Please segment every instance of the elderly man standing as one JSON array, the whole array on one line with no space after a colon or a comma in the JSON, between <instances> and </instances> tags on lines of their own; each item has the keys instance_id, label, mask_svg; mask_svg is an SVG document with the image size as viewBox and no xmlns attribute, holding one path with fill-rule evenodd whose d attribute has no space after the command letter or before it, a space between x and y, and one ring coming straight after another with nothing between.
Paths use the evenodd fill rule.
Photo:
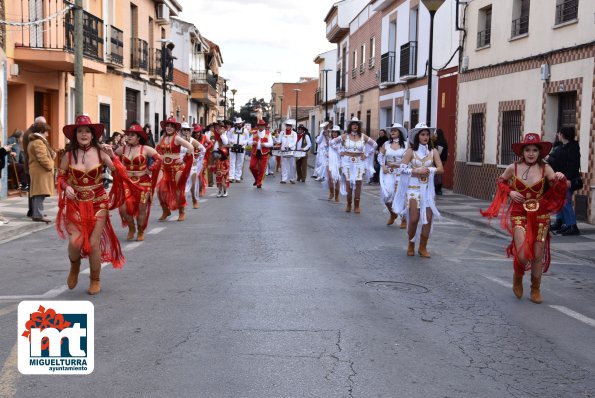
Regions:
<instances>
[{"instance_id":1,"label":"elderly man standing","mask_svg":"<svg viewBox=\"0 0 595 398\"><path fill-rule=\"evenodd\" d=\"M230 154L229 161L230 159L229 181L230 183L241 182L246 145L249 139L249 131L244 126L244 122L241 117L237 117L234 122L235 126L228 131L228 137L230 148Z\"/></svg>"}]
</instances>

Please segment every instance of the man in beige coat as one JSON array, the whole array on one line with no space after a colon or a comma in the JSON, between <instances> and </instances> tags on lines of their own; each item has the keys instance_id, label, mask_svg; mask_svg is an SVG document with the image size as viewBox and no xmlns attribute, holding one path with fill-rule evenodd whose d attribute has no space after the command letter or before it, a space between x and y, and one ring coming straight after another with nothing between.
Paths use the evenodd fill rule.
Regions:
<instances>
[{"instance_id":1,"label":"man in beige coat","mask_svg":"<svg viewBox=\"0 0 595 398\"><path fill-rule=\"evenodd\" d=\"M29 140L27 148L28 160L28 165L30 177L30 193L32 200L32 216L34 221L50 223L52 221L44 216L44 208L43 204L45 197L53 195L54 191L54 159L56 154L50 146L47 140L51 127L45 123L37 122L32 125L30 129Z\"/></svg>"}]
</instances>

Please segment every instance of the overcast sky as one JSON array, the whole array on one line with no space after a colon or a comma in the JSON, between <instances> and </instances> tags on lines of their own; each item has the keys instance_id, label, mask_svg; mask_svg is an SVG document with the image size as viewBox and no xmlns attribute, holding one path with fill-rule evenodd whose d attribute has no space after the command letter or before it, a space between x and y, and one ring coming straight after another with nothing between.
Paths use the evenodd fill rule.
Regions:
<instances>
[{"instance_id":1,"label":"overcast sky","mask_svg":"<svg viewBox=\"0 0 595 398\"><path fill-rule=\"evenodd\" d=\"M220 75L231 80L227 86L237 89L235 105L244 105L251 97L270 99L270 87L275 82L295 82L301 77L317 77L319 68L313 61L317 55L337 47L326 40L326 29L324 18L335 1L329 0L300 0L296 1L276 0L177 0L184 7L179 19L193 23L205 37L219 45L224 63Z\"/></svg>"}]
</instances>

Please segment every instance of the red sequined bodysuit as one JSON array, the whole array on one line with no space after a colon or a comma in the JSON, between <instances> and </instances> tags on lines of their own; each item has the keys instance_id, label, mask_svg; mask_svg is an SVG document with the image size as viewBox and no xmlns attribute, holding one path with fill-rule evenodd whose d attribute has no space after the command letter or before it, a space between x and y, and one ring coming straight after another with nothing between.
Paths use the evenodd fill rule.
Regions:
<instances>
[{"instance_id":1,"label":"red sequined bodysuit","mask_svg":"<svg viewBox=\"0 0 595 398\"><path fill-rule=\"evenodd\" d=\"M190 173L193 161L193 157L192 153L187 153L183 161L180 156L181 146L175 143L175 135L165 135L161 140L156 148L158 152L162 157L162 177L157 186L157 193L162 207L167 208L170 210L175 210L186 206L185 191L186 182ZM178 182L176 184L176 175L181 172ZM169 142L165 141L169 136Z\"/></svg>"}]
</instances>

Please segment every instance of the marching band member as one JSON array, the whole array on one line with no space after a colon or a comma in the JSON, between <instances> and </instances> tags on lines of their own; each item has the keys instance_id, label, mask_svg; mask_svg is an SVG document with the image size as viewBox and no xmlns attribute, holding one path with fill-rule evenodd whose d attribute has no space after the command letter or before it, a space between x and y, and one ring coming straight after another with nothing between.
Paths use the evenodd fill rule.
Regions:
<instances>
[{"instance_id":1,"label":"marching band member","mask_svg":"<svg viewBox=\"0 0 595 398\"><path fill-rule=\"evenodd\" d=\"M192 137L192 127L186 122L181 123L181 135L183 139L190 143L193 147L192 156L193 154L193 161L191 171L185 187L185 193L190 191L193 204L193 209L198 209L199 185L198 176L202 168L203 160L207 149L198 141ZM181 153L182 159L185 152L185 148L182 148Z\"/></svg>"},{"instance_id":2,"label":"marching band member","mask_svg":"<svg viewBox=\"0 0 595 398\"><path fill-rule=\"evenodd\" d=\"M191 144L175 133L181 129L181 124L176 121L172 116L170 118L160 123L161 127L165 132L165 135L161 137L156 149L163 158L162 165L162 176L157 185L157 190L159 199L163 212L162 216L157 220L164 221L171 215L171 211L178 209L179 213L178 221L185 221L185 209L186 203L185 192L186 182L191 170L193 159L192 155L194 148ZM183 147L188 151L182 161L181 157L181 148Z\"/></svg>"},{"instance_id":3,"label":"marching band member","mask_svg":"<svg viewBox=\"0 0 595 398\"><path fill-rule=\"evenodd\" d=\"M311 147L311 141L310 136L307 129L304 125L300 124L298 127L298 132L296 146L296 164L297 180L305 183L307 176L307 166L308 152Z\"/></svg>"},{"instance_id":4,"label":"marching band member","mask_svg":"<svg viewBox=\"0 0 595 398\"><path fill-rule=\"evenodd\" d=\"M415 242L419 239L419 245L418 254L426 259L431 257L426 248L432 228L433 217L440 217L435 201L434 175L443 173L443 168L438 151L433 149L430 137L435 128L428 127L425 123L419 123L408 133L409 147L403 157L401 167L401 174L396 194L393 200L393 210L395 214L405 215L408 220L408 244L407 255L412 257L415 253ZM421 225L418 224L421 218Z\"/></svg>"},{"instance_id":5,"label":"marching band member","mask_svg":"<svg viewBox=\"0 0 595 398\"><path fill-rule=\"evenodd\" d=\"M340 156L337 145L330 145L330 140L331 140L341 137L341 130L338 125L334 125L330 131L330 136L326 139L328 139L325 163L325 172L327 179L329 190L329 201L334 199L337 204L340 200L340 186L341 182L340 163Z\"/></svg>"},{"instance_id":6,"label":"marching band member","mask_svg":"<svg viewBox=\"0 0 595 398\"><path fill-rule=\"evenodd\" d=\"M72 289L77 285L81 262L81 258L89 257L90 269L90 282L88 293L94 295L101 291L100 274L102 261L111 262L114 268L121 268L125 262L120 245L109 218L109 210L120 206L125 200L123 181L131 183L126 174L126 170L114 153L111 146L98 144L105 127L101 124L93 124L87 115L81 115L76 118L75 124L63 126L63 133L71 142L62 159L59 170L57 184L58 188L59 208L56 225L58 235L64 240L68 235L68 254L71 266L67 281L68 288ZM105 165L112 171L113 183L109 196L106 192L102 180L102 169Z\"/></svg>"},{"instance_id":7,"label":"marching band member","mask_svg":"<svg viewBox=\"0 0 595 398\"><path fill-rule=\"evenodd\" d=\"M270 149L273 147L273 139L270 132L266 130L267 123L263 120L259 120L257 124L258 131L253 134L252 139L251 151L250 168L255 180L254 184L257 188L261 188L267 166Z\"/></svg>"},{"instance_id":8,"label":"marching band member","mask_svg":"<svg viewBox=\"0 0 595 398\"><path fill-rule=\"evenodd\" d=\"M381 168L380 177L380 195L381 199L387 208L390 214L387 225L392 225L398 216L392 209L392 203L398 187L401 170L402 160L406 150L405 139L407 131L400 123L394 123L390 128L390 139L379 149L378 160ZM406 228L406 220L404 216L399 228L403 229Z\"/></svg>"},{"instance_id":9,"label":"marching band member","mask_svg":"<svg viewBox=\"0 0 595 398\"><path fill-rule=\"evenodd\" d=\"M228 139L230 147L229 164L230 162L229 181L230 183L241 182L245 155L245 148L251 137L249 131L244 126L244 122L241 117L236 117L235 122L235 126L228 131Z\"/></svg>"},{"instance_id":10,"label":"marching band member","mask_svg":"<svg viewBox=\"0 0 595 398\"><path fill-rule=\"evenodd\" d=\"M213 143L210 140L210 138L205 132L199 124L196 124L193 129L192 135L194 139L198 141L205 149L205 153L200 164L197 168L198 172L197 177L198 187L198 197L202 197L205 196L208 183L207 179L208 167L208 157L211 156Z\"/></svg>"},{"instance_id":11,"label":"marching band member","mask_svg":"<svg viewBox=\"0 0 595 398\"><path fill-rule=\"evenodd\" d=\"M330 134L331 126L329 122L325 122L319 125L320 131L316 139L317 147L316 152L317 150L314 173L312 177L319 181L326 177L326 173L328 154L328 145Z\"/></svg>"},{"instance_id":12,"label":"marching band member","mask_svg":"<svg viewBox=\"0 0 595 398\"><path fill-rule=\"evenodd\" d=\"M224 125L215 124L215 127L219 129L214 131L212 138L214 142L213 151L213 156L215 160L214 165L212 168L215 175L218 190L217 197L227 197L228 195L230 166L229 159L229 147L228 149L229 142L226 127L232 123L228 121L224 121Z\"/></svg>"},{"instance_id":13,"label":"marching band member","mask_svg":"<svg viewBox=\"0 0 595 398\"><path fill-rule=\"evenodd\" d=\"M354 213L360 214L360 202L362 183L365 174L368 179L374 174L373 163L373 156L371 157L377 146L376 142L361 132L361 123L355 116L350 122L348 126L348 134L344 134L340 137L331 140L331 145L337 146L341 157L340 161L342 174L341 191L342 194L346 193L347 199L346 212L351 212L352 198L354 205Z\"/></svg>"},{"instance_id":14,"label":"marching band member","mask_svg":"<svg viewBox=\"0 0 595 398\"><path fill-rule=\"evenodd\" d=\"M521 159L507 167L502 175L498 178L496 195L489 208L481 213L484 217L492 218L500 215L501 225L511 234L512 240L507 249L508 257L513 256L513 292L519 300L523 294L523 276L525 271L531 270L531 285L530 300L538 304L542 302L540 290L542 272L547 272L550 264L550 236L549 232L550 214L558 211L564 206L567 187L566 177L561 172L555 172L543 159L551 152L552 144L541 140L540 134L526 133L522 142L512 144L513 152ZM510 197L510 205L506 211L504 207Z\"/></svg>"},{"instance_id":15,"label":"marching band member","mask_svg":"<svg viewBox=\"0 0 595 398\"><path fill-rule=\"evenodd\" d=\"M119 210L123 225L128 227L128 233L127 240L132 240L138 228L137 241L143 241L150 214L152 199L162 161L161 157L153 147L145 145L149 137L145 129L136 123L132 123L128 129L123 131L127 138L125 145L117 149L116 153L120 158L126 170L128 176L134 187L130 187L127 181L124 184L126 200ZM148 158L153 158L153 164L148 168Z\"/></svg>"},{"instance_id":16,"label":"marching band member","mask_svg":"<svg viewBox=\"0 0 595 398\"><path fill-rule=\"evenodd\" d=\"M281 132L278 141L281 145L281 151L295 151L297 140L297 134L295 130L293 130L293 126L295 126L295 119L287 119L285 123L285 130ZM282 156L281 161L281 172L282 176L280 184L286 184L289 178L290 183L295 184L296 172L296 165L295 158L292 154L291 156Z\"/></svg>"}]
</instances>

